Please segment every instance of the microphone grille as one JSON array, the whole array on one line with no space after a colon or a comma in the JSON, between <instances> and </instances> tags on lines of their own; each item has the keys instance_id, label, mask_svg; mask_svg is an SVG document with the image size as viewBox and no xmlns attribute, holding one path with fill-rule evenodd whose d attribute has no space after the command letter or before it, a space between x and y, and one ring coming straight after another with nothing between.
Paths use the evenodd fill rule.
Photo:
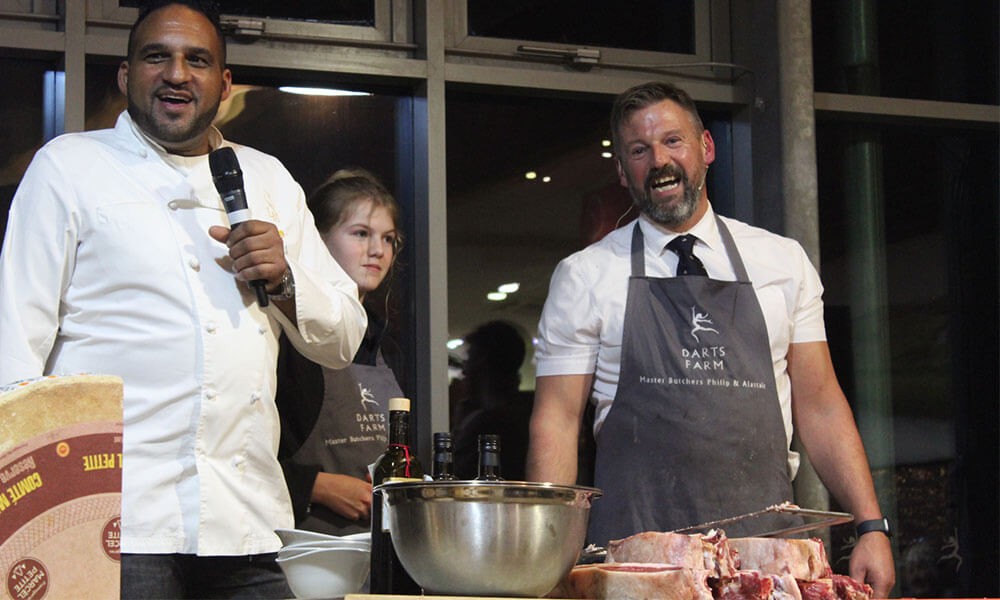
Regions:
<instances>
[{"instance_id":1,"label":"microphone grille","mask_svg":"<svg viewBox=\"0 0 1000 600\"><path fill-rule=\"evenodd\" d=\"M218 176L228 173L235 173L240 171L238 160L235 153L232 148L227 146L219 148L209 153L209 164L211 172L214 176Z\"/></svg>"}]
</instances>

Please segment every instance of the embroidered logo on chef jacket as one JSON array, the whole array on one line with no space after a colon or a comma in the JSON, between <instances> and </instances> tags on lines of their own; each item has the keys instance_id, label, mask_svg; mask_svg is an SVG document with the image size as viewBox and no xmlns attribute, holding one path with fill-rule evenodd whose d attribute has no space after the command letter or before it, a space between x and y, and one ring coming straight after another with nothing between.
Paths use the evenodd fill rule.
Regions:
<instances>
[{"instance_id":1,"label":"embroidered logo on chef jacket","mask_svg":"<svg viewBox=\"0 0 1000 600\"><path fill-rule=\"evenodd\" d=\"M699 344L701 341L697 334L699 332L711 332L719 334L719 330L706 325L712 325L713 321L709 317L708 313L698 313L695 306L691 306L691 321L692 327L690 333Z\"/></svg>"}]
</instances>

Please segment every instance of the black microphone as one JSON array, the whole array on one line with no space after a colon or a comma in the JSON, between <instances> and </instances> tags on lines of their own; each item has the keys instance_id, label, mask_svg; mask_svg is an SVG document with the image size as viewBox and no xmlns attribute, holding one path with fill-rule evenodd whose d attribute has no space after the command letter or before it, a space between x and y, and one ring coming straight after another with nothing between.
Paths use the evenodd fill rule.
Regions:
<instances>
[{"instance_id":1,"label":"black microphone","mask_svg":"<svg viewBox=\"0 0 1000 600\"><path fill-rule=\"evenodd\" d=\"M243 176L235 153L231 147L221 147L209 153L209 164L214 184L220 195L229 219L231 230L251 218L244 190ZM265 287L267 282L262 279L250 281L251 286L255 291L258 303L262 307L268 306L269 302Z\"/></svg>"}]
</instances>

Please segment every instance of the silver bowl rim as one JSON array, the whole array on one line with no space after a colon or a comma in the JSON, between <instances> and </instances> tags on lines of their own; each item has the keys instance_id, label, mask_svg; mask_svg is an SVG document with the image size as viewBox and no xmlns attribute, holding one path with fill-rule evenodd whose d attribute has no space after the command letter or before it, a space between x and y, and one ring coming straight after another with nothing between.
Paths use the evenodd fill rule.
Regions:
<instances>
[{"instance_id":1,"label":"silver bowl rim","mask_svg":"<svg viewBox=\"0 0 1000 600\"><path fill-rule=\"evenodd\" d=\"M444 489L464 487L485 488L537 490L549 490L586 493L596 497L603 495L603 491L595 487L557 484L548 482L515 481L509 480L491 481L479 480L435 480L431 481L398 481L386 482L375 486L373 490L440 488Z\"/></svg>"},{"instance_id":2,"label":"silver bowl rim","mask_svg":"<svg viewBox=\"0 0 1000 600\"><path fill-rule=\"evenodd\" d=\"M458 480L440 480L436 481L404 481L386 482L374 487L374 491L383 493L391 506L398 502L454 500L478 502L531 502L540 501L547 504L584 505L589 506L591 502L604 494L601 489L586 486L562 485L545 482Z\"/></svg>"}]
</instances>

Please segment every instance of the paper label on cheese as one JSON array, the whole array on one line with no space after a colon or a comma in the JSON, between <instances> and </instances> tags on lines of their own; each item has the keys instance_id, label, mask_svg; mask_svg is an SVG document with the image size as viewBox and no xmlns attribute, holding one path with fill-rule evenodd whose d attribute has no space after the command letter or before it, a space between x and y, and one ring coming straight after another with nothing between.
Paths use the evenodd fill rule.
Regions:
<instances>
[{"instance_id":1,"label":"paper label on cheese","mask_svg":"<svg viewBox=\"0 0 1000 600\"><path fill-rule=\"evenodd\" d=\"M122 448L122 424L89 422L51 430L15 446L0 456L0 574L6 577L1 590L17 600L37 600L47 596L60 597L81 590L107 597L117 597L119 586L120 518Z\"/></svg>"}]
</instances>

